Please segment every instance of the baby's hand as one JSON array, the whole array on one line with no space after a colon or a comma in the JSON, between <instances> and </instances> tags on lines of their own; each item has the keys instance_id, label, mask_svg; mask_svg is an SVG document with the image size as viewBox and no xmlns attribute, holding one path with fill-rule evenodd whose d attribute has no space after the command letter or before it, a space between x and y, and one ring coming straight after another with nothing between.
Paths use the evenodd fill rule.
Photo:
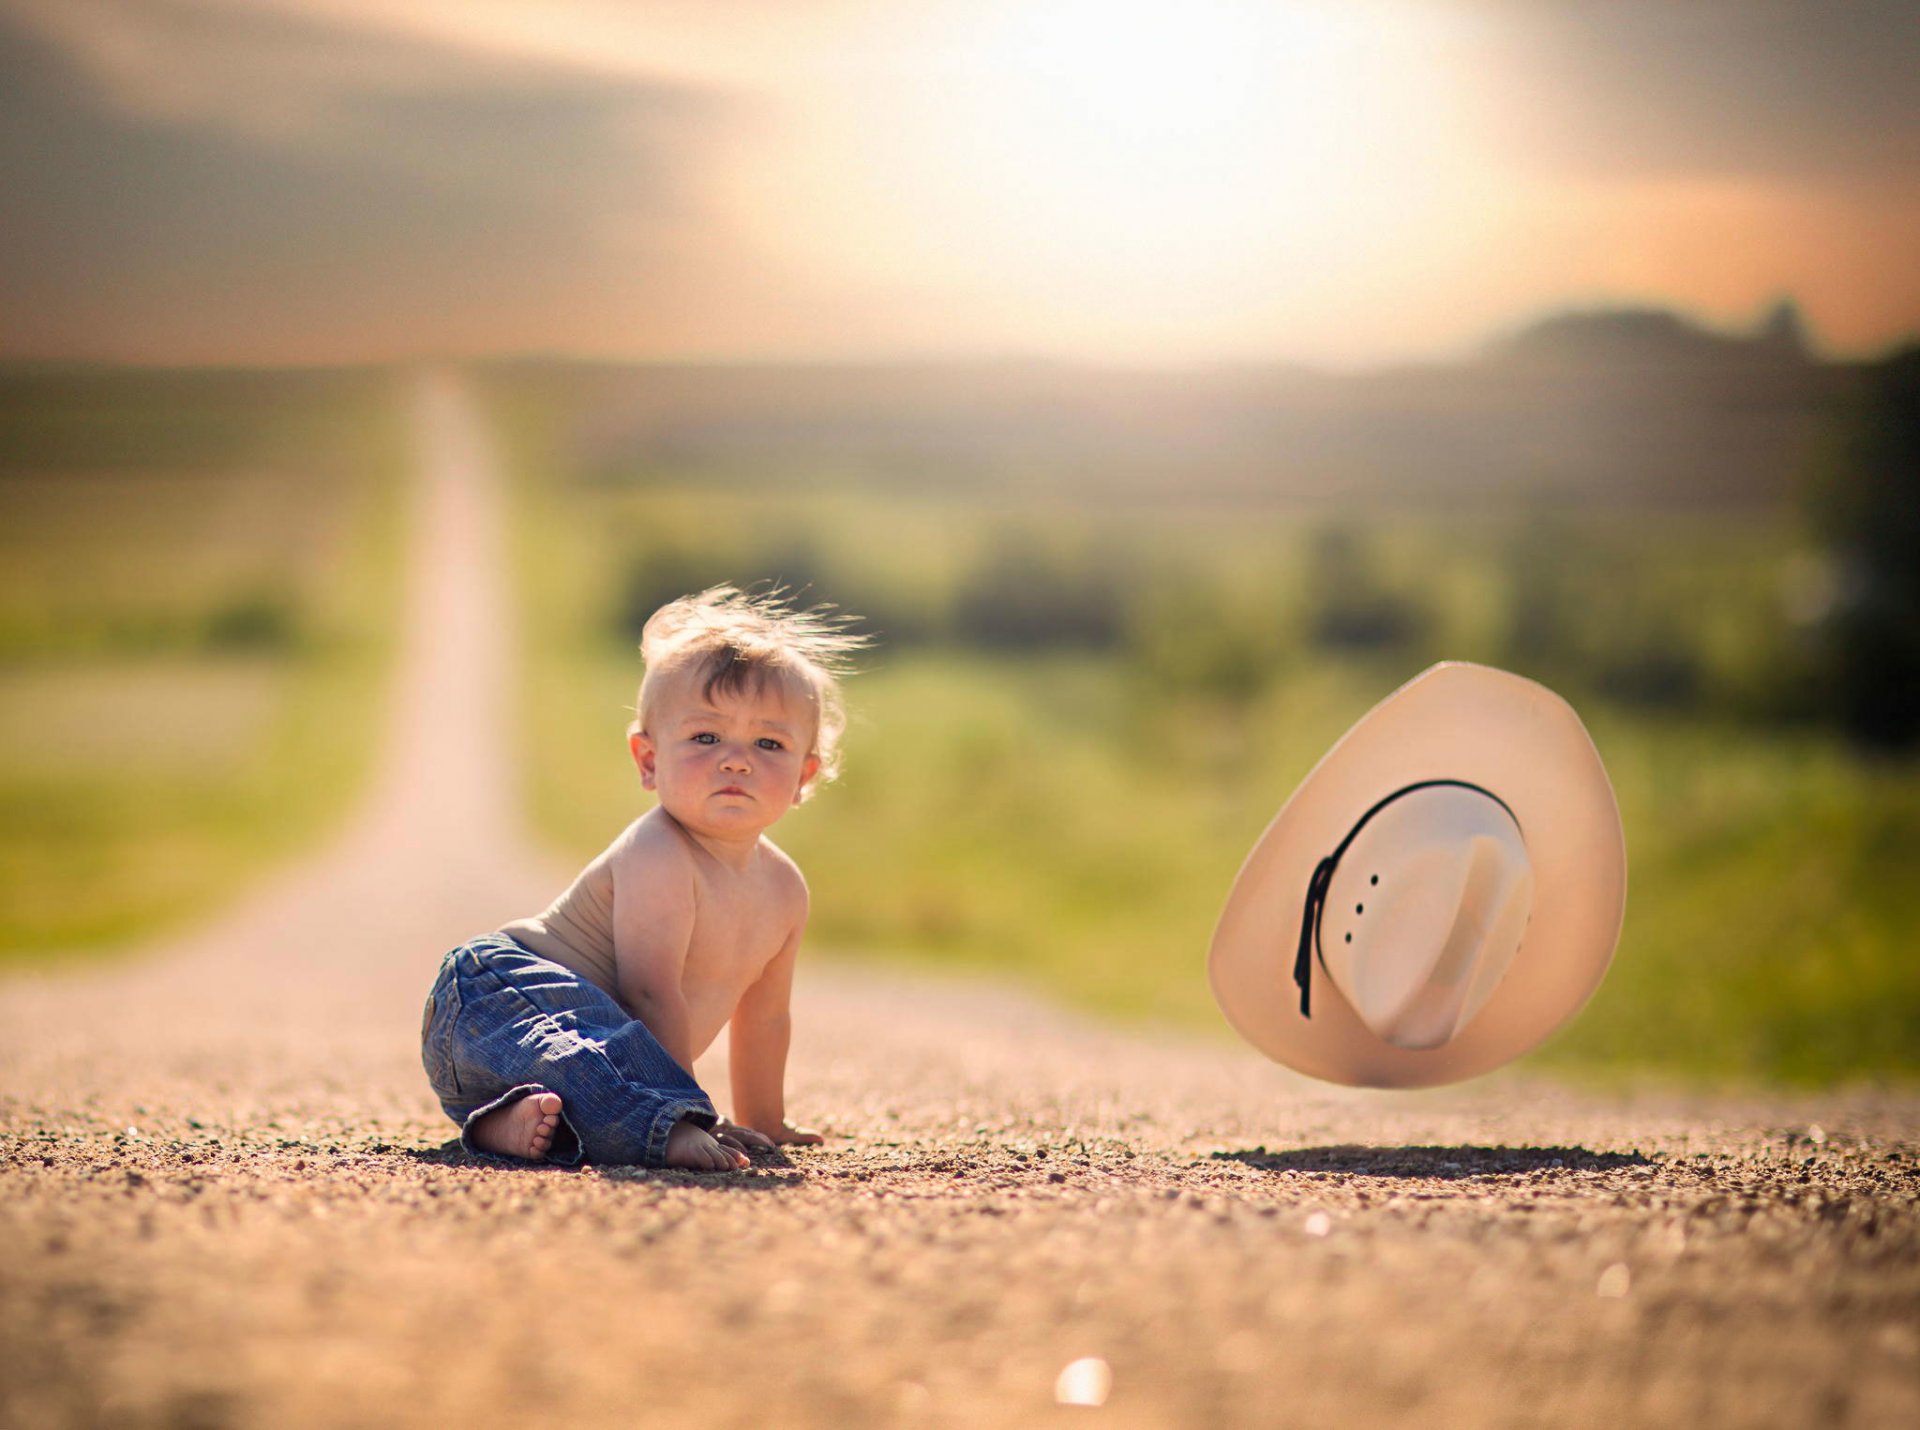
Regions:
<instances>
[{"instance_id":1,"label":"baby's hand","mask_svg":"<svg viewBox=\"0 0 1920 1430\"><path fill-rule=\"evenodd\" d=\"M823 1143L824 1139L820 1133L811 1129L793 1127L783 1122L774 1132L768 1134L771 1143L781 1145L818 1145Z\"/></svg>"},{"instance_id":2,"label":"baby's hand","mask_svg":"<svg viewBox=\"0 0 1920 1430\"><path fill-rule=\"evenodd\" d=\"M715 1124L711 1135L723 1145L743 1151L773 1150L775 1142L763 1133L750 1128L722 1120Z\"/></svg>"},{"instance_id":3,"label":"baby's hand","mask_svg":"<svg viewBox=\"0 0 1920 1430\"><path fill-rule=\"evenodd\" d=\"M770 1151L781 1145L820 1145L824 1140L822 1134L810 1129L794 1127L782 1122L770 1132L720 1120L712 1130L712 1136L724 1146L743 1151Z\"/></svg>"}]
</instances>

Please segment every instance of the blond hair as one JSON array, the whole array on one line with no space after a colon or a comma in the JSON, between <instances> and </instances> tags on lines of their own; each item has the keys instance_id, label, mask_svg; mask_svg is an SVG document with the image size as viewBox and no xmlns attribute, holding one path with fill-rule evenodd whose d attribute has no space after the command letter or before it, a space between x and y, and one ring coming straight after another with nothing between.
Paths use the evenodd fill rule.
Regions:
<instances>
[{"instance_id":1,"label":"blond hair","mask_svg":"<svg viewBox=\"0 0 1920 1430\"><path fill-rule=\"evenodd\" d=\"M846 713L839 680L851 671L851 655L868 644L867 638L846 628L851 619L828 605L797 609L779 586L749 593L727 584L669 602L646 621L639 646L646 671L639 687L634 729L647 730L661 681L688 673L700 680L703 696L757 694L773 680L788 680L802 687L816 717L811 753L819 758L818 773L802 792L802 799L838 773Z\"/></svg>"}]
</instances>

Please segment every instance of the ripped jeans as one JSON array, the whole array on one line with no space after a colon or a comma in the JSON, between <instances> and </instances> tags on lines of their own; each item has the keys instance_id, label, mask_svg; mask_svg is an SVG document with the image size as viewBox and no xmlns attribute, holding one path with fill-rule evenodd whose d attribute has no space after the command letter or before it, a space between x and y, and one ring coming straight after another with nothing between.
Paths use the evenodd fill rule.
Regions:
<instances>
[{"instance_id":1,"label":"ripped jeans","mask_svg":"<svg viewBox=\"0 0 1920 1430\"><path fill-rule=\"evenodd\" d=\"M462 1148L477 1153L470 1134L478 1118L536 1092L556 1092L564 1103L548 1161L566 1165L593 1162L663 1166L669 1131L684 1117L709 1130L717 1120L712 1103L685 1069L603 989L563 966L537 956L507 936L490 933L452 950L443 960L427 1001L422 1028L422 1058L430 1083L444 1110L461 1128Z\"/></svg>"}]
</instances>

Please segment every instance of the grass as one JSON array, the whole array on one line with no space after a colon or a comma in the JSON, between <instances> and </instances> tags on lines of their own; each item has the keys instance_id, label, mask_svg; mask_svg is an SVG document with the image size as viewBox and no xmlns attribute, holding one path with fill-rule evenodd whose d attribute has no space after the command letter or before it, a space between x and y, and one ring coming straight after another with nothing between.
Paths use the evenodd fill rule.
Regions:
<instances>
[{"instance_id":1,"label":"grass","mask_svg":"<svg viewBox=\"0 0 1920 1430\"><path fill-rule=\"evenodd\" d=\"M1526 531L1414 518L1388 523L1372 555L1386 589L1418 596L1423 625L1398 647L1366 657L1316 653L1298 633L1313 618L1315 523L1291 512L1141 515L977 508L939 498L829 489L805 498L760 487L702 486L665 473L642 485L582 481L538 409L503 409L516 449L527 648L528 791L539 829L583 860L646 806L621 739L639 670L628 627L651 599L650 578L683 590L723 574L789 573L780 556L830 574L825 592L860 610L862 590L932 638L884 650L848 690L855 714L844 777L775 831L814 886L813 947L836 956L994 970L1103 1013L1223 1032L1202 974L1211 927L1243 856L1294 786L1357 716L1433 657L1500 659L1514 572L1498 560ZM1631 891L1615 966L1589 1006L1532 1060L1570 1075L1820 1085L1920 1074L1920 900L1907 875L1920 842L1920 769L1867 761L1816 729L1731 714L1766 702L1762 678L1794 636L1757 644L1750 633L1778 620L1776 577L1796 543L1784 521L1632 518L1597 520L1577 533L1578 553L1517 578L1548 582L1568 613L1555 635L1564 668L1617 671L1634 704L1595 688L1573 690L1615 782L1628 834ZM1144 553L1132 590L1150 586L1147 571L1205 574L1189 588L1161 585L1171 631L1096 651L959 649L937 630L972 559L1011 530L1063 550L1091 540ZM1723 694L1724 714L1659 709L1626 635L1692 630L1687 690ZM1197 640L1238 619L1249 642L1212 675L1186 680Z\"/></svg>"},{"instance_id":2,"label":"grass","mask_svg":"<svg viewBox=\"0 0 1920 1430\"><path fill-rule=\"evenodd\" d=\"M400 576L402 431L390 374L148 374L104 372L0 378L0 764L0 960L17 961L92 951L154 934L215 906L272 863L306 846L346 808L367 768L389 653L387 627Z\"/></svg>"}]
</instances>

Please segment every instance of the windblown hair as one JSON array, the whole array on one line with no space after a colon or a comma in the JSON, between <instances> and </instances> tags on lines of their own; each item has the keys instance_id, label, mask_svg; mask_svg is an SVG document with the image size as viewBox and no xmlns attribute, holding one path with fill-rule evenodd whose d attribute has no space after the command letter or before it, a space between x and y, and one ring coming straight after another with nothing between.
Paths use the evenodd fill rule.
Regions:
<instances>
[{"instance_id":1,"label":"windblown hair","mask_svg":"<svg viewBox=\"0 0 1920 1430\"><path fill-rule=\"evenodd\" d=\"M839 681L851 671L851 657L868 644L868 638L847 628L853 619L826 605L797 609L779 586L749 593L726 584L669 602L645 622L639 647L646 670L638 691L636 728L648 729L661 681L688 673L700 681L704 697L755 695L777 680L804 694L814 708L815 724L811 753L819 757L819 771L801 796L838 775L841 741L847 718Z\"/></svg>"}]
</instances>

